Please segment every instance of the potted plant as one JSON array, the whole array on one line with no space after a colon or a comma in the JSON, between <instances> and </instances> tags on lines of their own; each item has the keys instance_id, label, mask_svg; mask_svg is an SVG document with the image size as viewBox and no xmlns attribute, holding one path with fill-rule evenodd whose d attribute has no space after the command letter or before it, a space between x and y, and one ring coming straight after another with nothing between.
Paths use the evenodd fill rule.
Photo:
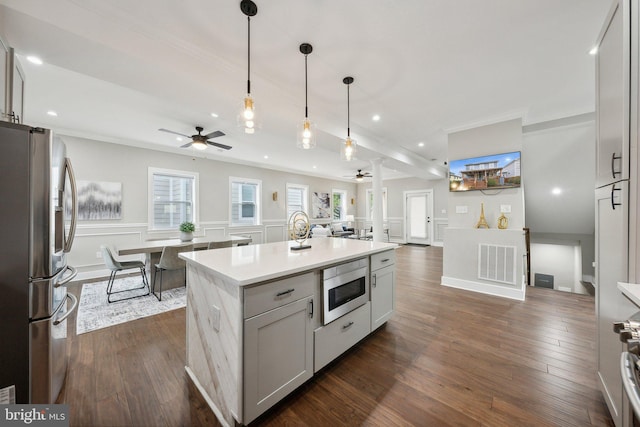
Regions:
<instances>
[{"instance_id":1,"label":"potted plant","mask_svg":"<svg viewBox=\"0 0 640 427\"><path fill-rule=\"evenodd\" d=\"M195 226L192 222L186 221L182 223L181 223L179 227L181 233L180 236L180 240L184 242L191 241L193 238L193 233L195 230Z\"/></svg>"}]
</instances>

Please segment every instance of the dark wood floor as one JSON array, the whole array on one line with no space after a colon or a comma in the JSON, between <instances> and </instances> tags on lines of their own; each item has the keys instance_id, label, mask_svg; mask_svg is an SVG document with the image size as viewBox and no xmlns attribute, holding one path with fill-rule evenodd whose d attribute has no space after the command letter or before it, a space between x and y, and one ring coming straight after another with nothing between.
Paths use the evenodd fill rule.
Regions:
<instances>
[{"instance_id":1,"label":"dark wood floor","mask_svg":"<svg viewBox=\"0 0 640 427\"><path fill-rule=\"evenodd\" d=\"M439 284L442 271L442 248L403 246L397 252L397 311L388 323L256 421L254 425L277 426L575 426L614 426L596 384L595 361L595 321L593 297L535 288L528 288L526 302L519 302L443 287ZM70 370L58 403L70 404L71 426L217 426L216 418L189 384L185 371L185 310L181 309L79 336L75 336L75 320L69 324L69 346Z\"/></svg>"}]
</instances>

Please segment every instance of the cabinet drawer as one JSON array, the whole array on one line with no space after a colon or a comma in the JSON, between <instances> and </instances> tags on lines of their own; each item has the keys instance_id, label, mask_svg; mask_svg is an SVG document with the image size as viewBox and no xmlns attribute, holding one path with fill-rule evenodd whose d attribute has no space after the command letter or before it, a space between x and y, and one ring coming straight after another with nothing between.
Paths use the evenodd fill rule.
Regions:
<instances>
[{"instance_id":1,"label":"cabinet drawer","mask_svg":"<svg viewBox=\"0 0 640 427\"><path fill-rule=\"evenodd\" d=\"M367 303L314 332L315 355L314 368L314 372L316 372L354 345L369 334L371 330L370 315L370 302Z\"/></svg>"},{"instance_id":2,"label":"cabinet drawer","mask_svg":"<svg viewBox=\"0 0 640 427\"><path fill-rule=\"evenodd\" d=\"M303 298L313 295L316 281L319 280L319 276L313 272L250 288L244 289L244 318L246 319Z\"/></svg>"},{"instance_id":3,"label":"cabinet drawer","mask_svg":"<svg viewBox=\"0 0 640 427\"><path fill-rule=\"evenodd\" d=\"M390 250L384 252L371 255L371 271L372 271L391 265L395 264L395 250Z\"/></svg>"}]
</instances>

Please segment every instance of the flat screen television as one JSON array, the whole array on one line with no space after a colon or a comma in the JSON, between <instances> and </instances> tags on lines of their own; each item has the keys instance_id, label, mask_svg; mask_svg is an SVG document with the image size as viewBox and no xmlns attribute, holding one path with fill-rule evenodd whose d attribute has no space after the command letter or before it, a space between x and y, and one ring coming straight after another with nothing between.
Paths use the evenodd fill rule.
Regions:
<instances>
[{"instance_id":1,"label":"flat screen television","mask_svg":"<svg viewBox=\"0 0 640 427\"><path fill-rule=\"evenodd\" d=\"M486 190L515 188L520 187L521 182L520 151L507 153L475 157L451 161L449 164L449 188L451 192L461 192L475 190Z\"/></svg>"}]
</instances>

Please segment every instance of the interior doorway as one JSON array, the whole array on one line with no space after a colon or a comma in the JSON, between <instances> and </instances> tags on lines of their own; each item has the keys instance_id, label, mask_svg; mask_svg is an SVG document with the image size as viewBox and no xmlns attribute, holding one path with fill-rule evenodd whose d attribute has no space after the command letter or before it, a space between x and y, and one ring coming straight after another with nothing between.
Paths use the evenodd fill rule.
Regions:
<instances>
[{"instance_id":1,"label":"interior doorway","mask_svg":"<svg viewBox=\"0 0 640 427\"><path fill-rule=\"evenodd\" d=\"M404 193L405 204L404 208L405 216L405 239L406 243L415 244L432 245L433 227L433 189L426 190L406 191Z\"/></svg>"}]
</instances>

